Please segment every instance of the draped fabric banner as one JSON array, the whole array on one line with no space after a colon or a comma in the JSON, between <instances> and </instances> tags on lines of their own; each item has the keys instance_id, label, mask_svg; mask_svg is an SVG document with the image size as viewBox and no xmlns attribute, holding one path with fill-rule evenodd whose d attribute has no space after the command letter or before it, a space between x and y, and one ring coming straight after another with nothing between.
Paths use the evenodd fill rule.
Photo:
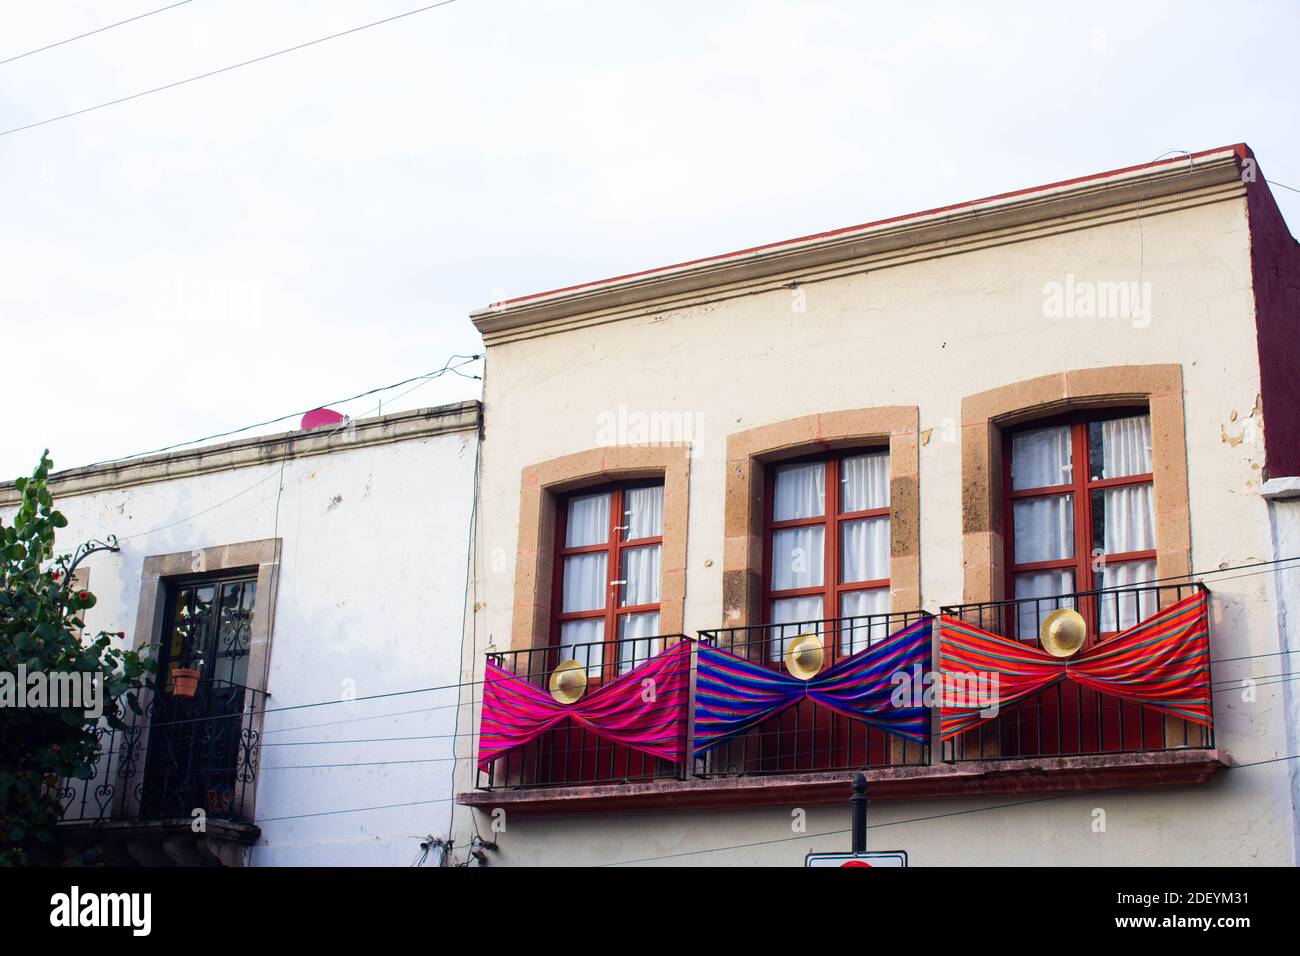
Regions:
<instances>
[{"instance_id":1,"label":"draped fabric banner","mask_svg":"<svg viewBox=\"0 0 1300 956\"><path fill-rule=\"evenodd\" d=\"M484 767L508 750L524 745L569 718L606 740L674 762L683 761L689 689L690 643L682 640L571 705L560 704L547 693L489 661L486 666L480 732L478 767Z\"/></svg>"},{"instance_id":2,"label":"draped fabric banner","mask_svg":"<svg viewBox=\"0 0 1300 956\"><path fill-rule=\"evenodd\" d=\"M997 636L946 615L939 617L939 646L941 681L941 738L946 740L988 719L980 712L995 702L1000 708L1061 681L1071 681L1096 691L1146 706L1158 712L1209 726L1211 722L1209 676L1208 595L1201 591L1070 658L1061 660L1027 644ZM977 686L975 674L997 674L998 686L992 700L971 701L965 692ZM992 681L979 681L978 685L987 689Z\"/></svg>"},{"instance_id":3,"label":"draped fabric banner","mask_svg":"<svg viewBox=\"0 0 1300 956\"><path fill-rule=\"evenodd\" d=\"M701 754L807 698L838 713L920 743L929 743L929 717L925 706L894 707L891 697L895 686L891 678L897 671L929 670L932 620L928 616L873 646L840 661L807 682L704 644L698 648L695 721L695 755Z\"/></svg>"}]
</instances>

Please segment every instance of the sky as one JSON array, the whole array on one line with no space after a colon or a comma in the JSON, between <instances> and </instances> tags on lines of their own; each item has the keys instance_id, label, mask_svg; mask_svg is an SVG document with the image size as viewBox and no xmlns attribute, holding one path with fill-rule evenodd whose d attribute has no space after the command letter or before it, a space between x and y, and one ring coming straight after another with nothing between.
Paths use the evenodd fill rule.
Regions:
<instances>
[{"instance_id":1,"label":"sky","mask_svg":"<svg viewBox=\"0 0 1300 956\"><path fill-rule=\"evenodd\" d=\"M0 478L29 473L47 446L59 469L154 449L316 406L440 368L451 355L482 352L468 313L493 301L1152 160L1171 151L1248 142L1266 178L1300 188L1295 57L1300 3L1274 2L907 3L458 0L448 5L193 83L0 138L0 399L8 412L0 440ZM191 0L173 9L0 66L0 130L7 130L193 76L422 6L422 0ZM166 5L175 0L0 1L0 60ZM447 376L335 407L356 416L476 398L479 382ZM1272 189L1294 233L1300 221L1300 193Z\"/></svg>"}]
</instances>

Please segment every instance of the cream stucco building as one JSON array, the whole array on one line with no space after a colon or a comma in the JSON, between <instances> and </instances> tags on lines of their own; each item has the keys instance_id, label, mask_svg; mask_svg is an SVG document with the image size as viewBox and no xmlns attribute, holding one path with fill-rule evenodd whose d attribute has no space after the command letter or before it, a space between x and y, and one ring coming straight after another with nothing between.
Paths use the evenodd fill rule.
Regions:
<instances>
[{"instance_id":1,"label":"cream stucco building","mask_svg":"<svg viewBox=\"0 0 1300 956\"><path fill-rule=\"evenodd\" d=\"M1110 612L1097 592L1067 600L1093 608L1092 627L1109 633L1189 592L1193 573L1209 587L1214 732L1088 699L1076 719L1059 700L1032 741L1003 731L929 748L896 743L819 759L814 729L774 726L765 758L750 752L675 768L614 753L605 767L579 766L571 736L546 736L516 764L458 765L457 841L496 828L496 864L801 864L807 851L848 849L847 767L869 768L872 848L907 849L912 864L1294 864L1297 860L1296 761L1260 762L1298 753L1296 688L1289 682L1300 614L1300 572L1270 562L1300 553L1300 386L1300 257L1250 150L1238 145L495 304L472 316L487 345L476 573L461 678L481 681L486 653L540 685L557 659L585 653L589 673L621 674L650 635L704 635L731 645L780 639L770 623L926 610L1032 597L1056 607L1065 595L1129 587ZM815 536L815 568L783 568L791 546L783 531ZM472 735L482 714L477 684L458 726ZM1137 464L1116 466L1123 434L1136 435ZM841 508L833 499L872 482L875 490ZM1052 509L1055 531L1032 516L1033 508ZM812 488L813 505L781 503ZM1037 612L1025 601L999 620ZM1026 477L1048 465L1060 479Z\"/></svg>"}]
</instances>

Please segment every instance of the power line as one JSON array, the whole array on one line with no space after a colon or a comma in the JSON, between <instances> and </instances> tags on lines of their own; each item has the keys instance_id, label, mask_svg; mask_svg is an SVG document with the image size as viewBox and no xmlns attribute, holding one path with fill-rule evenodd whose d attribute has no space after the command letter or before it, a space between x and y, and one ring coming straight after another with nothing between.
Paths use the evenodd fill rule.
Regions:
<instances>
[{"instance_id":1,"label":"power line","mask_svg":"<svg viewBox=\"0 0 1300 956\"><path fill-rule=\"evenodd\" d=\"M450 371L456 372L460 368L482 358L480 354L472 355L455 354L450 357L442 368L408 378L392 384L369 389L349 397L321 403L300 411L292 412L267 420L238 427L230 430L176 443L150 450L94 462L80 467L89 468L118 463L136 458L163 453L184 447L228 437L304 415L316 409L343 404L425 379L431 379ZM456 359L466 360L453 368L451 363ZM481 376L468 376L477 380Z\"/></svg>"},{"instance_id":2,"label":"power line","mask_svg":"<svg viewBox=\"0 0 1300 956\"><path fill-rule=\"evenodd\" d=\"M449 733L327 740L257 742L256 747L317 746L387 743L430 740L449 740L478 737L476 730ZM1233 678L1211 684L1211 695L1217 695L1244 689L1241 682L1249 680L1256 687L1276 686L1300 679L1300 673L1284 673ZM464 701L432 707L324 723L263 731L261 735L353 722L457 708L465 705ZM1073 701L1059 701L1051 710L1053 716L1099 716L1093 708L1079 709ZM250 714L227 714L152 723L151 728L216 720L230 720ZM768 731L751 730L736 737L737 741L790 735L789 727ZM1000 716L1001 728L1040 721L1038 714L1022 713L1017 720ZM597 739L588 745L567 747L567 752L574 754L597 751L611 746ZM136 752L139 748L130 746L105 752L100 755L128 754ZM804 755L832 752L843 747L838 746L800 751ZM1007 709L1032 701L1032 694L1003 705ZM428 690L446 690L483 683L471 680L463 685L448 685ZM1140 702L1114 698L1119 704L1141 707ZM314 704L296 705L305 707L342 702L330 700ZM349 764L335 764L329 766L345 766Z\"/></svg>"},{"instance_id":3,"label":"power line","mask_svg":"<svg viewBox=\"0 0 1300 956\"><path fill-rule=\"evenodd\" d=\"M451 690L458 690L463 687L483 684L486 680L472 680L349 698L335 698L279 707L267 708L245 712L245 716L250 716L292 711L324 706L336 705ZM184 724L216 719L229 719L235 715L222 715L218 717L202 717L156 723L151 726L163 726L169 724ZM1300 560L1300 555L1268 562L1257 562L1239 567L1256 567ZM1267 657L1296 652L1287 651L1243 656L1223 660L1239 661L1260 657ZM462 703L421 709L409 713L463 706ZM272 733L305 728L304 727L274 729L266 733ZM1264 675L1264 678L1300 676L1283 674L1279 675ZM1238 682L1246 678L1228 678L1226 683ZM388 714L356 719L380 719ZM1253 574L1276 573L1275 571L1257 571ZM1275 570L1294 570L1292 567ZM1210 664L1220 662L1212 658ZM1222 571L1235 570L1235 568L1226 568Z\"/></svg>"},{"instance_id":4,"label":"power line","mask_svg":"<svg viewBox=\"0 0 1300 956\"><path fill-rule=\"evenodd\" d=\"M127 24L170 10L188 3L193 0L179 0L166 6L159 8L82 33L8 58L0 61L1 66L24 58L45 51Z\"/></svg>"},{"instance_id":5,"label":"power line","mask_svg":"<svg viewBox=\"0 0 1300 956\"><path fill-rule=\"evenodd\" d=\"M265 818L258 818L257 824L342 814L364 812L377 810L401 808L449 802L453 798L440 798L395 804L342 809Z\"/></svg>"},{"instance_id":6,"label":"power line","mask_svg":"<svg viewBox=\"0 0 1300 956\"><path fill-rule=\"evenodd\" d=\"M807 840L822 837L852 833L850 828L810 834L801 834L772 840L722 846L599 864L603 867L619 866L677 858L715 852L719 852ZM1087 791L1070 791L1033 799L960 810L868 825L867 829L881 829L886 827L925 822L952 817L1027 805L1073 797L1088 796ZM1225 768L1230 771L1300 759L1300 754L1281 756L1233 765ZM1107 791L1112 794L1135 791L1134 786Z\"/></svg>"},{"instance_id":7,"label":"power line","mask_svg":"<svg viewBox=\"0 0 1300 956\"><path fill-rule=\"evenodd\" d=\"M143 537L187 523L198 517L218 509L265 484L277 476L278 472L270 472L265 476L227 498L193 513L148 530L119 536L119 541L126 541ZM458 369L473 362L477 358L471 357L459 365L448 367L406 381L414 381L418 379L418 384L398 395L394 401L399 400L431 381L435 380L447 371L459 374ZM350 424L350 421L344 421L327 430L323 429L317 433L313 433L306 441L316 441L327 440ZM365 394L371 394L375 391L383 391L399 386L395 385L371 391ZM268 498L263 498L254 503L255 505ZM240 430L259 426L253 425ZM372 407L367 413L375 411ZM293 481L302 480L300 476ZM199 439L195 441L203 441L207 439ZM342 401L351 401L346 399Z\"/></svg>"},{"instance_id":8,"label":"power line","mask_svg":"<svg viewBox=\"0 0 1300 956\"><path fill-rule=\"evenodd\" d=\"M457 0L441 0L435 3L351 28L240 62L115 99L31 123L0 131L0 136L13 134L137 99L155 93L161 92L307 48L312 46L454 3Z\"/></svg>"}]
</instances>

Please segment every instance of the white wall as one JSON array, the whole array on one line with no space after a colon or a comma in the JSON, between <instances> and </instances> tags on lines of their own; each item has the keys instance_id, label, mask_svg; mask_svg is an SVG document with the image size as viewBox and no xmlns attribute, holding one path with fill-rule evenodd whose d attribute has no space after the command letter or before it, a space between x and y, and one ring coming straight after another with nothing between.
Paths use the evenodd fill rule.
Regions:
<instances>
[{"instance_id":1,"label":"white wall","mask_svg":"<svg viewBox=\"0 0 1300 956\"><path fill-rule=\"evenodd\" d=\"M145 557L279 536L283 550L267 687L269 694L257 783L257 819L263 835L249 856L252 865L410 865L425 835L447 835L456 689L274 713L276 708L378 694L457 683L476 442L474 431L461 431L289 460L277 512L278 464L255 466L55 500L70 522L58 537L59 550L70 550L84 538L118 534L122 551L96 554L86 560L97 605L87 613L87 629L133 632ZM306 746L282 743L423 736L434 739ZM419 806L336 814L329 811L418 802ZM348 764L432 759L441 761L362 767ZM301 764L345 764L333 769L286 769ZM254 613L268 613L263 593Z\"/></svg>"}]
</instances>

